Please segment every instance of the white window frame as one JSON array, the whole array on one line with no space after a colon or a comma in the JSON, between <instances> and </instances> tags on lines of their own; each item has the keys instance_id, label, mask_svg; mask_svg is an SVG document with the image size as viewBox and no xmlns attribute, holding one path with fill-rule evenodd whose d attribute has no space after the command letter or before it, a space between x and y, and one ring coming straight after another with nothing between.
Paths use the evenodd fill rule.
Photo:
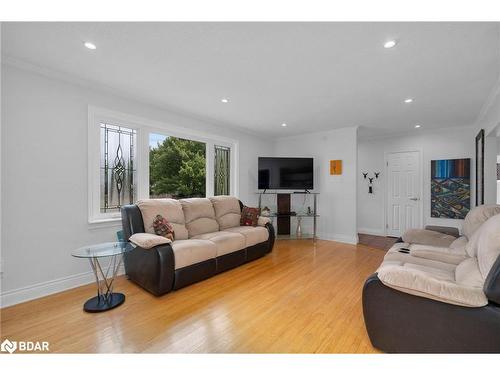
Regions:
<instances>
[{"instance_id":1,"label":"white window frame","mask_svg":"<svg viewBox=\"0 0 500 375\"><path fill-rule=\"evenodd\" d=\"M206 144L206 197L213 196L214 190L214 149L215 145L230 147L230 194L238 197L239 191L238 160L239 156L239 144L237 140L219 136L197 130L189 129L139 117L132 115L94 106L89 106L88 112L88 224L115 223L121 219L120 212L106 213L100 213L100 129L102 122L134 129L137 133L136 154L136 193L137 199L149 199L149 138L152 133L198 141Z\"/></svg>"}]
</instances>

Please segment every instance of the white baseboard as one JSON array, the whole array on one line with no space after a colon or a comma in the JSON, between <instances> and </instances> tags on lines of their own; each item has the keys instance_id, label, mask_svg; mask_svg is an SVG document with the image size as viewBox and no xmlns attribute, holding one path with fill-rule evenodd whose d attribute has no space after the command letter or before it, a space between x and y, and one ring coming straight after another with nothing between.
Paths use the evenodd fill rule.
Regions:
<instances>
[{"instance_id":1,"label":"white baseboard","mask_svg":"<svg viewBox=\"0 0 500 375\"><path fill-rule=\"evenodd\" d=\"M358 228L358 233L363 234L375 235L382 236L386 236L385 232L381 229L373 228Z\"/></svg>"},{"instance_id":2,"label":"white baseboard","mask_svg":"<svg viewBox=\"0 0 500 375\"><path fill-rule=\"evenodd\" d=\"M334 233L322 233L318 234L318 239L333 241L345 243L350 244L354 244L354 245L358 243L358 235L354 235L336 234Z\"/></svg>"},{"instance_id":3,"label":"white baseboard","mask_svg":"<svg viewBox=\"0 0 500 375\"><path fill-rule=\"evenodd\" d=\"M91 283L95 283L95 277L93 271L82 273L39 283L9 291L3 292L0 295L0 307L4 308L10 306L49 295ZM120 275L124 274L123 265L118 271L117 275Z\"/></svg>"}]
</instances>

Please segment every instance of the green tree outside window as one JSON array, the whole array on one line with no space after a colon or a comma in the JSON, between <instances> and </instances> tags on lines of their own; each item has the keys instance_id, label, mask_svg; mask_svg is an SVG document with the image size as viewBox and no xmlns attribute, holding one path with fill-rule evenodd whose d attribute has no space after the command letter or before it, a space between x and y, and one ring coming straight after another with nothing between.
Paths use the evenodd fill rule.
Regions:
<instances>
[{"instance_id":1,"label":"green tree outside window","mask_svg":"<svg viewBox=\"0 0 500 375\"><path fill-rule=\"evenodd\" d=\"M175 198L198 197L205 197L206 193L206 147L205 143L173 137L167 137L156 147L150 148L150 197L171 197Z\"/></svg>"}]
</instances>

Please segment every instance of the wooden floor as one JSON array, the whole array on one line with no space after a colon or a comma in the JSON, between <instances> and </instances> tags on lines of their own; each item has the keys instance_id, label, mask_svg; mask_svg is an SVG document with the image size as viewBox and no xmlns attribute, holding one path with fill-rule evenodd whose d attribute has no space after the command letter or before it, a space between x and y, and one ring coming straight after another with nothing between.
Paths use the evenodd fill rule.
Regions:
<instances>
[{"instance_id":1,"label":"wooden floor","mask_svg":"<svg viewBox=\"0 0 500 375\"><path fill-rule=\"evenodd\" d=\"M34 341L50 341L50 352L115 352L290 353L365 353L376 352L369 342L362 317L361 294L364 281L380 264L385 252L362 245L355 246L320 240L314 246L312 241L282 240L277 242L273 253L260 259L202 282L160 297L154 297L123 277L118 278L115 290L126 293L126 302L121 306L105 313L91 314L82 311L83 302L95 293L94 285L85 286L7 308L1 310L1 339Z\"/></svg>"},{"instance_id":2,"label":"wooden floor","mask_svg":"<svg viewBox=\"0 0 500 375\"><path fill-rule=\"evenodd\" d=\"M365 234L358 233L359 244L365 245L371 247L379 249L388 250L392 247L397 240L397 238Z\"/></svg>"}]
</instances>

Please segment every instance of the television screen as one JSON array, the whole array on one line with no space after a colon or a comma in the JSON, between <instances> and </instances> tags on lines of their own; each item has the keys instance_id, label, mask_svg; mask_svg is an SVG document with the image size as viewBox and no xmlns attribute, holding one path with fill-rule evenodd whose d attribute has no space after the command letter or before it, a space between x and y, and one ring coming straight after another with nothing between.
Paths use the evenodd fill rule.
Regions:
<instances>
[{"instance_id":1,"label":"television screen","mask_svg":"<svg viewBox=\"0 0 500 375\"><path fill-rule=\"evenodd\" d=\"M298 158L276 157L259 157L258 162L258 189L313 189L313 158Z\"/></svg>"}]
</instances>

